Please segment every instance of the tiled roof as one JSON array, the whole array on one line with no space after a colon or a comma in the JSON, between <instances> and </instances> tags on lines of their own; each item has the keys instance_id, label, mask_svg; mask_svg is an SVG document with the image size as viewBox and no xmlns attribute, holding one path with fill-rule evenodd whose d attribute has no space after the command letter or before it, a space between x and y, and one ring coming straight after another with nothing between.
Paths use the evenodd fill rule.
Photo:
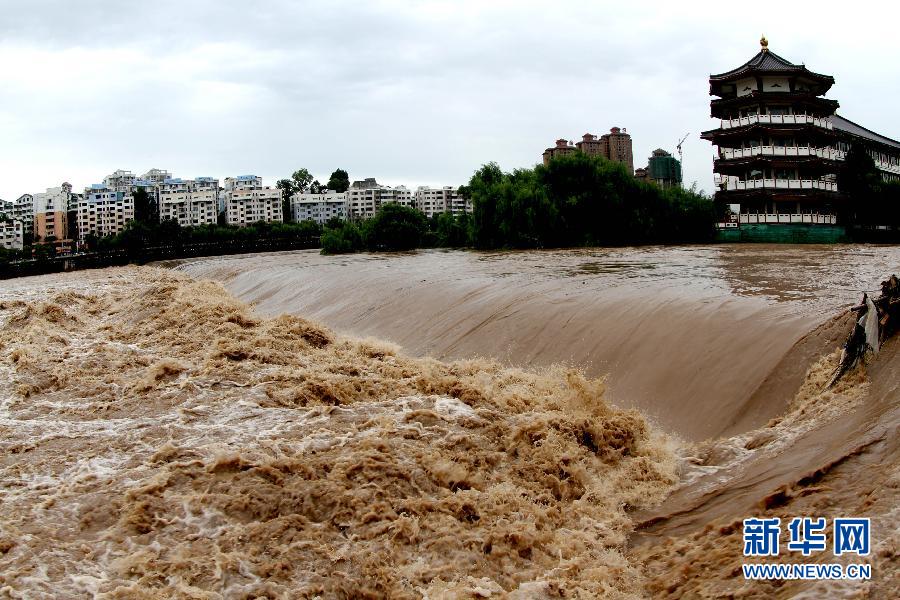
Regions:
<instances>
[{"instance_id":1,"label":"tiled roof","mask_svg":"<svg viewBox=\"0 0 900 600\"><path fill-rule=\"evenodd\" d=\"M829 117L836 131L840 131L888 146L895 148L900 149L900 142L876 133L836 114Z\"/></svg>"},{"instance_id":2,"label":"tiled roof","mask_svg":"<svg viewBox=\"0 0 900 600\"><path fill-rule=\"evenodd\" d=\"M804 65L797 65L792 63L780 56L768 50L762 50L744 64L737 68L727 72L716 75L711 75L709 80L714 80L729 79L753 72L804 72L813 77L834 81L832 76L815 73L807 70Z\"/></svg>"}]
</instances>

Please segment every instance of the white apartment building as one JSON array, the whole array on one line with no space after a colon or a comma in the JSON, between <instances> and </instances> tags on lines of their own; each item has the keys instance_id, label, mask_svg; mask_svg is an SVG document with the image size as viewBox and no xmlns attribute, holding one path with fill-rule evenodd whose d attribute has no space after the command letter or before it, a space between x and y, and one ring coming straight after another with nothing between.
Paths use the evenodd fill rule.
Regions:
<instances>
[{"instance_id":1,"label":"white apartment building","mask_svg":"<svg viewBox=\"0 0 900 600\"><path fill-rule=\"evenodd\" d=\"M218 181L211 178L199 178L195 180L183 180L179 178L165 180L157 185L161 221L168 219L176 221L183 227L213 224L217 223L218 205Z\"/></svg>"},{"instance_id":2,"label":"white apartment building","mask_svg":"<svg viewBox=\"0 0 900 600\"><path fill-rule=\"evenodd\" d=\"M22 221L23 229L27 232L33 232L34 224L34 199L32 194L24 194L14 201L0 201L0 213L5 214L9 219Z\"/></svg>"},{"instance_id":3,"label":"white apartment building","mask_svg":"<svg viewBox=\"0 0 900 600\"><path fill-rule=\"evenodd\" d=\"M224 203L224 199L219 186L219 180L215 178L206 176L201 176L194 179L195 186L198 191L213 191L216 201L216 216L225 210Z\"/></svg>"},{"instance_id":4,"label":"white apartment building","mask_svg":"<svg viewBox=\"0 0 900 600\"><path fill-rule=\"evenodd\" d=\"M161 177L171 177L168 171L157 169L152 169L141 177L137 177L130 171L119 169L111 174L106 176L103 181L103 186L112 192L122 192L127 195L132 196L132 205L134 192L140 188L146 192L148 197L155 206L159 208L159 199L157 187L158 183L157 179Z\"/></svg>"},{"instance_id":5,"label":"white apartment building","mask_svg":"<svg viewBox=\"0 0 900 600\"><path fill-rule=\"evenodd\" d=\"M24 226L21 220L5 220L0 222L0 247L9 250L22 250L24 246Z\"/></svg>"},{"instance_id":6,"label":"white apartment building","mask_svg":"<svg viewBox=\"0 0 900 600\"><path fill-rule=\"evenodd\" d=\"M76 222L79 238L83 240L89 235L93 234L100 237L117 234L123 230L127 222L134 219L134 203L133 196L129 193L113 190L103 184L94 184L87 188L78 203Z\"/></svg>"},{"instance_id":7,"label":"white apartment building","mask_svg":"<svg viewBox=\"0 0 900 600\"><path fill-rule=\"evenodd\" d=\"M357 219L373 218L383 203L394 202L406 206L413 206L413 193L404 186L392 187L378 184L373 177L360 181L355 181L347 191L347 204L350 218Z\"/></svg>"},{"instance_id":8,"label":"white apartment building","mask_svg":"<svg viewBox=\"0 0 900 600\"><path fill-rule=\"evenodd\" d=\"M277 187L263 186L261 177L249 175L226 178L224 184L224 196L227 224L241 227L261 221L270 222L283 222L282 205L282 191Z\"/></svg>"},{"instance_id":9,"label":"white apartment building","mask_svg":"<svg viewBox=\"0 0 900 600\"><path fill-rule=\"evenodd\" d=\"M134 184L138 178L130 171L119 169L114 172L103 179L103 186L107 188L111 191L132 192ZM98 184L94 184L93 187Z\"/></svg>"},{"instance_id":10,"label":"white apartment building","mask_svg":"<svg viewBox=\"0 0 900 600\"><path fill-rule=\"evenodd\" d=\"M291 217L293 222L301 222L307 220L312 220L322 225L330 219L336 217L347 220L348 215L347 194L329 190L322 194L303 193L296 193L290 198Z\"/></svg>"},{"instance_id":11,"label":"white apartment building","mask_svg":"<svg viewBox=\"0 0 900 600\"><path fill-rule=\"evenodd\" d=\"M64 183L57 187L47 188L45 192L34 194L32 198L32 204L34 213L34 227L33 231L35 241L53 239L60 241L71 239L72 234L69 230L68 212L71 207L73 194L71 184Z\"/></svg>"},{"instance_id":12,"label":"white apartment building","mask_svg":"<svg viewBox=\"0 0 900 600\"><path fill-rule=\"evenodd\" d=\"M171 173L163 169L152 168L146 173L142 175L140 179L157 184L165 183L165 181L173 178Z\"/></svg>"},{"instance_id":13,"label":"white apartment building","mask_svg":"<svg viewBox=\"0 0 900 600\"><path fill-rule=\"evenodd\" d=\"M64 212L68 210L72 192L72 186L68 183L64 183L57 187L47 188L45 192L37 193L32 196L32 204L34 213L55 212Z\"/></svg>"},{"instance_id":14,"label":"white apartment building","mask_svg":"<svg viewBox=\"0 0 900 600\"><path fill-rule=\"evenodd\" d=\"M415 192L415 206L429 218L439 213L448 212L455 215L472 212L471 203L459 195L457 187L447 186L440 188L431 188L427 186L420 186Z\"/></svg>"}]
</instances>

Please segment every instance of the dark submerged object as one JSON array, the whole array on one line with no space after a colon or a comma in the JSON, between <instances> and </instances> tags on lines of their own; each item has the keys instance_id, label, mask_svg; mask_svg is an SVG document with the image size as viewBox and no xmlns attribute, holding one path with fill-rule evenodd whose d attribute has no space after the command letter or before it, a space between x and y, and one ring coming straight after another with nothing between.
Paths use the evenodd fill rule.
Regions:
<instances>
[{"instance_id":1,"label":"dark submerged object","mask_svg":"<svg viewBox=\"0 0 900 600\"><path fill-rule=\"evenodd\" d=\"M900 281L895 274L881 284L881 295L873 300L864 292L859 303L849 310L859 314L849 335L843 346L840 363L827 387L831 387L844 375L858 364L864 361L868 352L877 355L880 345L897 331L900 320Z\"/></svg>"}]
</instances>

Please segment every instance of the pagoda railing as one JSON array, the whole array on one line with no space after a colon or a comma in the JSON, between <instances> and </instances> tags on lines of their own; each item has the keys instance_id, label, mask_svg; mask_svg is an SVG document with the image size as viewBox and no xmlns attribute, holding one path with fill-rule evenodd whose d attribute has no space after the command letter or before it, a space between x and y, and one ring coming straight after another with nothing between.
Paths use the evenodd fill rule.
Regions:
<instances>
[{"instance_id":1,"label":"pagoda railing","mask_svg":"<svg viewBox=\"0 0 900 600\"><path fill-rule=\"evenodd\" d=\"M792 124L811 125L831 130L833 129L833 125L828 118L816 117L809 115L752 115L733 119L721 119L721 128L724 129L743 127L759 123L777 125Z\"/></svg>"},{"instance_id":2,"label":"pagoda railing","mask_svg":"<svg viewBox=\"0 0 900 600\"><path fill-rule=\"evenodd\" d=\"M874 161L877 168L884 171L896 174L900 174L900 164L896 164L876 159Z\"/></svg>"},{"instance_id":3,"label":"pagoda railing","mask_svg":"<svg viewBox=\"0 0 900 600\"><path fill-rule=\"evenodd\" d=\"M803 213L797 214L775 213L765 214L743 213L737 216L739 223L746 224L760 224L775 223L790 224L794 223L815 224L828 224L832 225L836 223L836 215L812 213L807 214Z\"/></svg>"},{"instance_id":4,"label":"pagoda railing","mask_svg":"<svg viewBox=\"0 0 900 600\"><path fill-rule=\"evenodd\" d=\"M806 189L810 190L837 191L837 184L833 182L818 180L784 179L759 179L745 181L741 180L735 181L722 182L722 189L729 191L738 191L758 189L795 189L802 190Z\"/></svg>"},{"instance_id":5,"label":"pagoda railing","mask_svg":"<svg viewBox=\"0 0 900 600\"><path fill-rule=\"evenodd\" d=\"M719 157L724 160L746 158L757 156L794 157L817 157L837 161L845 159L845 152L829 147L820 148L805 146L758 146L747 148L720 148Z\"/></svg>"}]
</instances>

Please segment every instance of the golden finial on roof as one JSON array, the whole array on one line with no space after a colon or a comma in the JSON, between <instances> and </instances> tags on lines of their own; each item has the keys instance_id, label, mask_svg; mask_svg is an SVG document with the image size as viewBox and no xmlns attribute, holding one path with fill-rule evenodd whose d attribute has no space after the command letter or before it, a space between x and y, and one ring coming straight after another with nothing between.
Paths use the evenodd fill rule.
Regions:
<instances>
[{"instance_id":1,"label":"golden finial on roof","mask_svg":"<svg viewBox=\"0 0 900 600\"><path fill-rule=\"evenodd\" d=\"M768 41L765 36L763 34L760 40L760 43L762 51L764 52L768 51Z\"/></svg>"}]
</instances>

